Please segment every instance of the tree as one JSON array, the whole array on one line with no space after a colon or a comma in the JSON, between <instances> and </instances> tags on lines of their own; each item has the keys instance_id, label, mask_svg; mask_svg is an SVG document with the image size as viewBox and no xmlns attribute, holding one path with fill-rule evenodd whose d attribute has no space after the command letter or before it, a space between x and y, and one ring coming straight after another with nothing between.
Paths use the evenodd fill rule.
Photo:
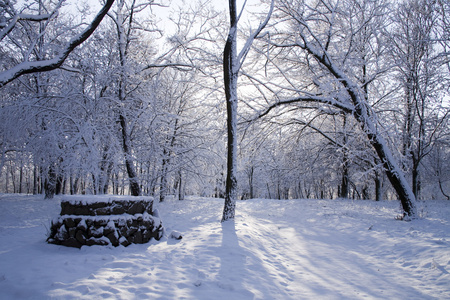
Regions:
<instances>
[{"instance_id":1,"label":"tree","mask_svg":"<svg viewBox=\"0 0 450 300\"><path fill-rule=\"evenodd\" d=\"M278 8L279 13L287 22L286 26L289 30L277 29L277 38L273 38L274 33L268 42L271 47L280 51L276 54L277 62L275 67L290 84L290 88L296 95L287 99L278 99L263 112L263 116L276 107L298 103L316 103L337 109L348 115L352 115L358 122L362 131L366 136L380 160L392 185L401 201L405 216L413 218L416 214L415 197L404 175L380 130L382 127L378 120L375 112L368 101L365 91L368 84L375 81L385 70L375 61L370 75L366 64L366 73L361 78L356 71L365 70L361 67L361 51L354 45L362 45L358 41L358 32L369 30L372 36L377 37L375 30L379 30L372 21L383 14L384 5L376 3L367 13L364 9L370 1L355 1L345 2L323 1L312 2L307 4L301 1L280 1ZM282 53L286 62L293 62L309 68L312 78L310 85L303 83L304 89L295 88L295 84L288 71L283 71L281 58ZM356 18L364 13L369 15L361 22L357 22ZM373 55L382 53L379 47ZM356 12L351 10L356 7L360 8Z\"/></svg>"},{"instance_id":2,"label":"tree","mask_svg":"<svg viewBox=\"0 0 450 300\"><path fill-rule=\"evenodd\" d=\"M237 167L237 113L238 97L237 93L238 83L238 73L249 51L254 40L266 26L271 16L273 9L274 1L272 0L270 9L265 19L259 26L256 31L252 32L246 41L241 51L238 56L237 48L238 22L242 12L237 16L237 7L236 0L229 0L230 27L227 40L225 45L223 57L223 70L225 95L227 106L227 171L224 210L223 211L222 222L229 220L234 219L237 194L237 181L236 177Z\"/></svg>"},{"instance_id":3,"label":"tree","mask_svg":"<svg viewBox=\"0 0 450 300\"><path fill-rule=\"evenodd\" d=\"M420 196L421 184L422 161L433 149L445 124L450 112L450 108L444 99L444 92L448 83L446 76L446 60L445 50L439 47L439 42L443 41L443 34L434 28L439 28L439 7L437 1L410 0L400 4L396 11L395 28L392 39L392 49L393 61L397 62L398 79L401 85L402 95L400 95L403 105L400 109L403 117L402 134L402 154L404 158L404 169L411 174L412 189L416 197Z\"/></svg>"}]
</instances>

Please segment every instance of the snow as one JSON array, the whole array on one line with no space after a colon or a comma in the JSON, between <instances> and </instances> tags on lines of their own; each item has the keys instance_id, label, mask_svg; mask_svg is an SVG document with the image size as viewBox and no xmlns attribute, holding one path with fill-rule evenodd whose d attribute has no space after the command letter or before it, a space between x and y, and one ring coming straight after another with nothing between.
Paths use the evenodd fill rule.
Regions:
<instances>
[{"instance_id":1,"label":"snow","mask_svg":"<svg viewBox=\"0 0 450 300\"><path fill-rule=\"evenodd\" d=\"M74 205L82 204L84 205L96 203L111 203L115 201L125 200L129 200L130 196L102 195L95 196L89 195L69 195L71 196L66 196L62 198L62 201L68 202ZM134 197L134 195L131 199L141 200L146 201L154 201L154 198L149 196L140 196Z\"/></svg>"},{"instance_id":2,"label":"snow","mask_svg":"<svg viewBox=\"0 0 450 300\"><path fill-rule=\"evenodd\" d=\"M183 238L179 240L167 237L146 244L114 247L94 246L79 249L47 244L45 240L51 220L59 214L61 197L45 201L42 196L11 195L3 194L0 199L0 299L271 299L450 299L450 201L435 201L417 202L420 218L408 222L394 220L400 212L398 201L304 200L270 200L256 199L237 202L235 221L220 222L224 200L191 197L184 201L168 200L163 203L155 203L167 233L178 232Z\"/></svg>"}]
</instances>

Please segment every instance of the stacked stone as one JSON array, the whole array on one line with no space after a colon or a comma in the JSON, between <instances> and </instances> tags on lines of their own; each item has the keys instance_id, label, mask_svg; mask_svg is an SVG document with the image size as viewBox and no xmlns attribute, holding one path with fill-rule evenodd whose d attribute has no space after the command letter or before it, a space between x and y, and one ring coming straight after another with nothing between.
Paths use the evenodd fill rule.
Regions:
<instances>
[{"instance_id":1,"label":"stacked stone","mask_svg":"<svg viewBox=\"0 0 450 300\"><path fill-rule=\"evenodd\" d=\"M84 245L90 246L95 245L100 245L127 246L133 243L139 244L146 243L153 238L158 240L162 237L163 231L162 223L156 211L153 211L153 199L148 197L140 199L100 199L93 202L84 200L64 199L61 203L61 216L52 222L49 236L47 240L50 243L67 246L80 248Z\"/></svg>"}]
</instances>

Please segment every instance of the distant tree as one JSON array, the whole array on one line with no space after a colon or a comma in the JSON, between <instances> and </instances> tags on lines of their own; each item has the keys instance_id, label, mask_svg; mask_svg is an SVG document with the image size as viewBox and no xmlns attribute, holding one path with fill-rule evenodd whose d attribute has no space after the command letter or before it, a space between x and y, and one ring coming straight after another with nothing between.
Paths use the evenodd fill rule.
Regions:
<instances>
[{"instance_id":1,"label":"distant tree","mask_svg":"<svg viewBox=\"0 0 450 300\"><path fill-rule=\"evenodd\" d=\"M448 96L449 71L447 65L449 56L442 44L445 40L445 33L436 30L439 26L439 6L437 1L409 0L399 4L395 14L394 28L391 41L393 61L396 62L397 77L399 81L402 93L400 97L402 105L399 109L402 120L402 152L405 171L411 174L411 182L413 191L416 197L420 196L421 184L422 162L435 146L440 137L440 133L450 117L450 106L445 102L446 88Z\"/></svg>"}]
</instances>

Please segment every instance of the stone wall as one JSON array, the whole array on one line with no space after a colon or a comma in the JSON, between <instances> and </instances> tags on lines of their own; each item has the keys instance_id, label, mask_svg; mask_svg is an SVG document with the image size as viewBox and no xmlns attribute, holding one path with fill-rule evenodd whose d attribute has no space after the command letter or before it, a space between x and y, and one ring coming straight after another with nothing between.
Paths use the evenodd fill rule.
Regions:
<instances>
[{"instance_id":1,"label":"stone wall","mask_svg":"<svg viewBox=\"0 0 450 300\"><path fill-rule=\"evenodd\" d=\"M156 210L153 212L153 199L149 197L139 198L130 197L126 199L120 198L94 198L94 202L87 199L63 199L61 203L61 216L51 222L50 234L47 240L50 243L79 248L83 246L100 245L127 246L132 243L140 244L149 242L152 238L158 240L162 237L163 231L163 227Z\"/></svg>"}]
</instances>

